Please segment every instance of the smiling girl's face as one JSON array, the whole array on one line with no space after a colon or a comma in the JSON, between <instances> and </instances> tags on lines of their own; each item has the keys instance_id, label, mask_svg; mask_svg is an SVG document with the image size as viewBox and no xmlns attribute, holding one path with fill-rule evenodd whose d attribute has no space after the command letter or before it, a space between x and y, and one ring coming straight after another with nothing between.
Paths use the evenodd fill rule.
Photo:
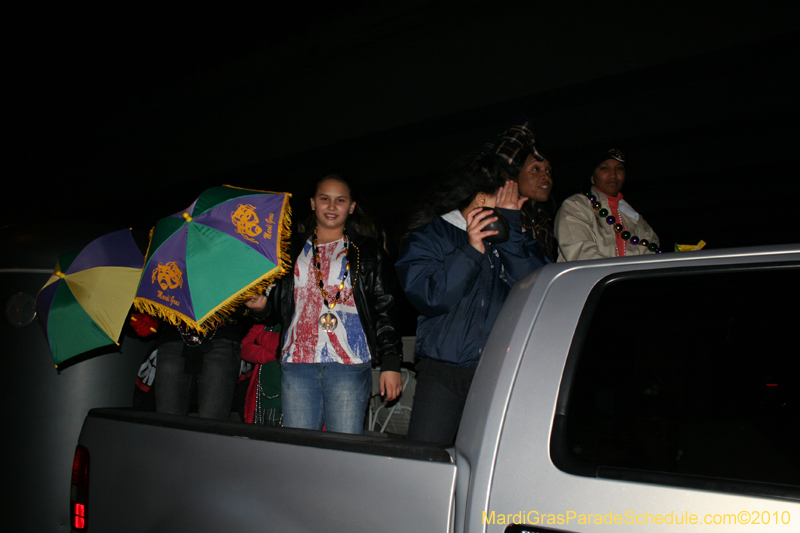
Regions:
<instances>
[{"instance_id":1,"label":"smiling girl's face","mask_svg":"<svg viewBox=\"0 0 800 533\"><path fill-rule=\"evenodd\" d=\"M311 198L311 209L314 211L318 229L318 233L325 232L341 232L345 225L348 215L353 214L356 204L352 199L350 191L347 185L337 179L327 179L320 183L313 198Z\"/></svg>"}]
</instances>

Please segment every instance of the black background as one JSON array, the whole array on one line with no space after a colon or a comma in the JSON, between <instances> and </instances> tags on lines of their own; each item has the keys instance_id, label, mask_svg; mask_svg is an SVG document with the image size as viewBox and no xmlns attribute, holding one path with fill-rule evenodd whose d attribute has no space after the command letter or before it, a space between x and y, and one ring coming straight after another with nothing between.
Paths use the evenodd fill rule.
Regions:
<instances>
[{"instance_id":1,"label":"black background","mask_svg":"<svg viewBox=\"0 0 800 533\"><path fill-rule=\"evenodd\" d=\"M9 98L6 102L9 138L1 226L19 229L84 222L148 229L160 218L186 208L205 187L221 184L293 192L296 219L307 211L308 184L331 171L342 172L354 186L357 197L395 236L424 190L458 154L477 150L519 112L531 116L541 148L554 165L556 201L585 188L598 151L616 147L628 154L628 179L623 193L660 235L663 247L706 240L712 248L796 242L794 167L798 117L797 35L789 7L652 4L632 10L605 3L589 9L568 3L512 2L492 6L485 2L443 0L376 5L364 2L275 8L200 10L196 7L145 9L139 6L33 8L9 18Z\"/></svg>"}]
</instances>

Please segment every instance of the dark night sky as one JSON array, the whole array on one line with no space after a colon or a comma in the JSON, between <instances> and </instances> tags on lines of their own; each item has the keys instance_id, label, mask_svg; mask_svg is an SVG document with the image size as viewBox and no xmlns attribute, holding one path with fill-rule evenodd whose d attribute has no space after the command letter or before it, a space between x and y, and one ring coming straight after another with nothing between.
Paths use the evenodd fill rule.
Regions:
<instances>
[{"instance_id":1,"label":"dark night sky","mask_svg":"<svg viewBox=\"0 0 800 533\"><path fill-rule=\"evenodd\" d=\"M427 184L458 154L477 149L517 112L532 116L540 144L554 165L557 201L585 187L591 169L586 155L614 146L629 155L626 195L667 243L707 241L711 247L797 242L791 213L799 86L796 33L789 8L755 12L746 7L715 10L710 8L614 10L605 4L592 10L529 1L488 7L483 1L406 1L401 8L358 3L312 11L305 6L254 11L221 9L215 12L60 7L18 16L11 45L10 162L7 173L14 185L4 197L1 227L90 221L148 229L159 218L184 208L206 187L223 183L296 193L296 213L306 208L306 184L333 170L348 175L364 203L395 233Z\"/></svg>"}]
</instances>

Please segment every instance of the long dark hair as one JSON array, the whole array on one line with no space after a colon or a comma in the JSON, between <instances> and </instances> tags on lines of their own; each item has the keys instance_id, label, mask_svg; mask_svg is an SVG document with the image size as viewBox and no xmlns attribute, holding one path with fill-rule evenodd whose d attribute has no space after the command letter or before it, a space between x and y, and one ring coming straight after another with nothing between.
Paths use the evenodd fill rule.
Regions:
<instances>
[{"instance_id":1,"label":"long dark hair","mask_svg":"<svg viewBox=\"0 0 800 533\"><path fill-rule=\"evenodd\" d=\"M425 195L421 205L409 220L407 227L407 233L455 209L462 210L469 206L478 193L495 194L500 187L504 185L507 180L514 179L516 175L514 167L495 154L480 154L460 157L452 163L446 175L434 185L431 191Z\"/></svg>"}]
</instances>

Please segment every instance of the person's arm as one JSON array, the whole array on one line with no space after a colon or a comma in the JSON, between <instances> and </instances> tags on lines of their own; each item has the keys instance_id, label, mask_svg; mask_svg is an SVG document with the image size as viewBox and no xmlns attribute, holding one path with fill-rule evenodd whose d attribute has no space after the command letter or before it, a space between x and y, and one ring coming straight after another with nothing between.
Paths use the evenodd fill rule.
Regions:
<instances>
[{"instance_id":1,"label":"person's arm","mask_svg":"<svg viewBox=\"0 0 800 533\"><path fill-rule=\"evenodd\" d=\"M500 253L500 258L506 272L506 278L509 285L513 286L517 281L545 264L547 260L536 241L523 233L520 210L528 197L519 197L517 182L509 181L505 186L500 188L496 197L496 207L505 217L508 222L510 230L508 242L495 244Z\"/></svg>"},{"instance_id":2,"label":"person's arm","mask_svg":"<svg viewBox=\"0 0 800 533\"><path fill-rule=\"evenodd\" d=\"M252 363L263 364L277 360L277 351L280 339L280 333L267 328L263 325L257 323L249 331L242 340L241 358L246 361Z\"/></svg>"},{"instance_id":3,"label":"person's arm","mask_svg":"<svg viewBox=\"0 0 800 533\"><path fill-rule=\"evenodd\" d=\"M257 344L256 339L259 333L264 329L264 325L257 324L252 327L242 340L240 357L247 362L262 364L266 362L265 355L263 348Z\"/></svg>"},{"instance_id":4,"label":"person's arm","mask_svg":"<svg viewBox=\"0 0 800 533\"><path fill-rule=\"evenodd\" d=\"M402 377L400 372L396 371L382 370L380 376L379 381L380 393L384 400L384 401L389 402L398 398L402 391Z\"/></svg>"},{"instance_id":5,"label":"person's arm","mask_svg":"<svg viewBox=\"0 0 800 533\"><path fill-rule=\"evenodd\" d=\"M402 287L413 306L422 314L429 317L445 314L455 307L470 290L480 272L480 262L484 260L484 254L475 249L466 239L461 244L454 244L432 231L416 231L409 236L395 267Z\"/></svg>"},{"instance_id":6,"label":"person's arm","mask_svg":"<svg viewBox=\"0 0 800 533\"><path fill-rule=\"evenodd\" d=\"M393 275L385 270L389 265L388 260L382 248L376 243L372 243L376 249L376 260L374 277L367 295L375 327L377 350L377 361L381 369L381 373L379 381L381 395L385 401L391 401L397 398L402 391L402 380L400 372L400 368L402 361L402 343L396 325L395 310L394 306L396 301L395 294L396 289Z\"/></svg>"},{"instance_id":7,"label":"person's arm","mask_svg":"<svg viewBox=\"0 0 800 533\"><path fill-rule=\"evenodd\" d=\"M609 257L603 254L598 247L593 228L593 221L594 213L590 206L583 206L578 202L571 199L567 199L557 213L555 221L555 232L561 257L567 261L598 259Z\"/></svg>"},{"instance_id":8,"label":"person's arm","mask_svg":"<svg viewBox=\"0 0 800 533\"><path fill-rule=\"evenodd\" d=\"M657 243L661 247L661 242L658 236L649 224L642 218L640 218L640 222L637 226L636 230L640 239L647 239L651 243ZM649 251L646 253L655 253ZM661 248L663 251L663 246Z\"/></svg>"},{"instance_id":9,"label":"person's arm","mask_svg":"<svg viewBox=\"0 0 800 533\"><path fill-rule=\"evenodd\" d=\"M275 280L271 286L267 288L266 292L258 295L244 302L248 315L259 322L280 323L282 317L280 315L280 297L282 290L283 283L283 278ZM284 275L289 276L293 274L289 272Z\"/></svg>"},{"instance_id":10,"label":"person's arm","mask_svg":"<svg viewBox=\"0 0 800 533\"><path fill-rule=\"evenodd\" d=\"M518 210L499 209L508 219L510 230L509 240L495 245L500 253L500 258L506 272L508 284L512 286L518 281L530 273L546 264L548 260L541 250L538 241L523 233L521 219Z\"/></svg>"}]
</instances>

